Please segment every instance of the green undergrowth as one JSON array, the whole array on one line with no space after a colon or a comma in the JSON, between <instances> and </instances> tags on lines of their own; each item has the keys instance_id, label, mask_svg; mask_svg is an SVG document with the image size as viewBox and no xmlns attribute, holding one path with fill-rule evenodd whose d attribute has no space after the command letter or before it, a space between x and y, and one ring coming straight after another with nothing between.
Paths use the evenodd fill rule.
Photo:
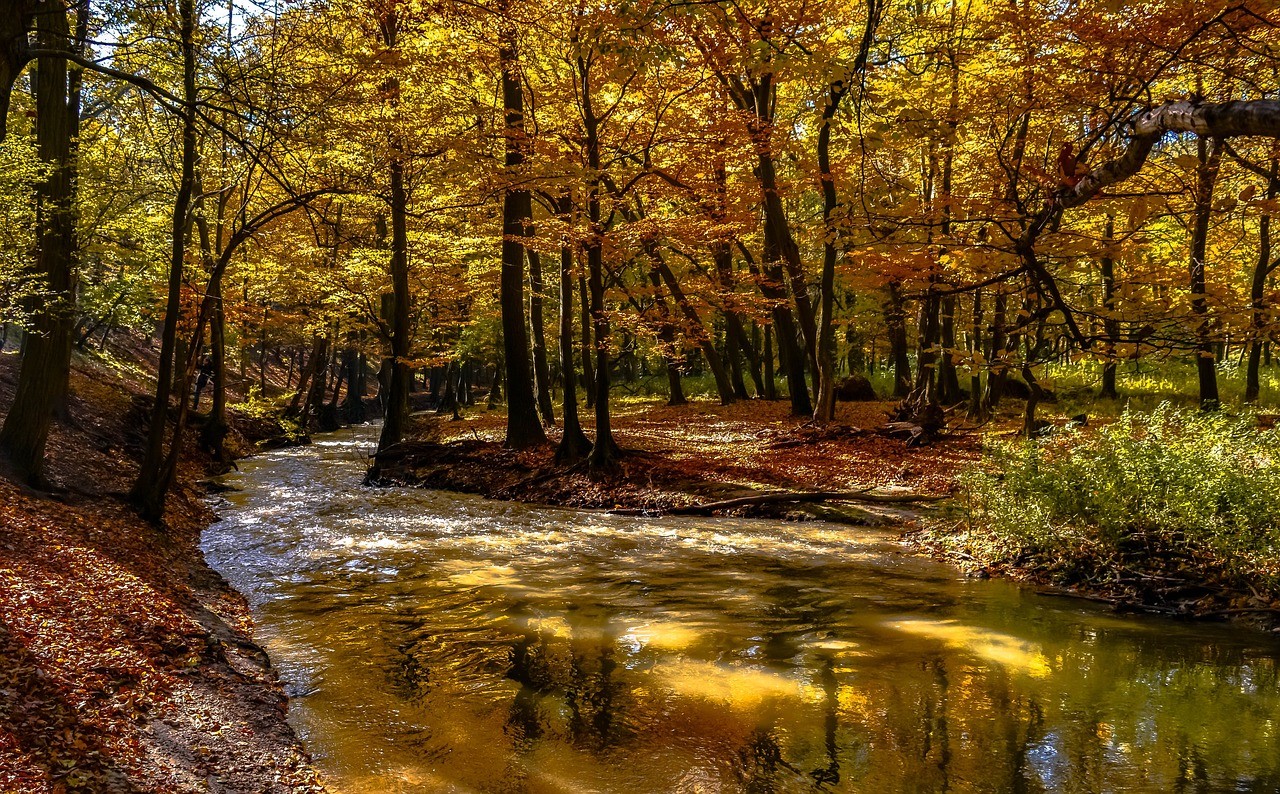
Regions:
<instances>
[{"instance_id":1,"label":"green undergrowth","mask_svg":"<svg viewBox=\"0 0 1280 794\"><path fill-rule=\"evenodd\" d=\"M287 393L273 398L264 396L256 385L252 385L244 399L229 406L242 420L259 424L255 432L257 436L295 442L308 436L306 430L300 426L295 417L286 416L285 408L291 398Z\"/></svg>"},{"instance_id":2,"label":"green undergrowth","mask_svg":"<svg viewBox=\"0 0 1280 794\"><path fill-rule=\"evenodd\" d=\"M1151 412L1164 403L1191 408L1198 407L1198 383L1194 361L1173 358L1123 362L1117 369L1117 399L1098 398L1102 377L1102 364L1095 362L1054 362L1037 367L1036 373L1044 387L1054 394L1053 404L1044 404L1044 410L1066 416L1085 414L1091 417L1115 418L1127 410ZM650 400L668 395L666 374L656 370L629 381L616 378L613 388L615 398L621 402ZM1218 364L1218 383L1222 405L1229 406L1244 405L1245 369L1237 356ZM1260 409L1270 411L1280 408L1280 364L1260 368L1261 397L1257 404ZM714 399L717 395L715 382L710 373L686 374L682 379L682 390L689 399ZM863 372L882 399L891 399L894 389L893 371L882 364ZM780 371L775 374L775 388L779 397L785 398L787 391L785 375ZM971 372L962 368L958 375L962 388L967 389ZM744 373L748 390L754 393L754 385ZM912 371L916 367L912 355Z\"/></svg>"},{"instance_id":3,"label":"green undergrowth","mask_svg":"<svg viewBox=\"0 0 1280 794\"><path fill-rule=\"evenodd\" d=\"M1092 416L1115 417L1127 410L1151 412L1164 403L1191 408L1198 407L1198 382L1194 362L1180 359L1158 361L1124 362L1117 369L1118 400L1103 400L1098 398L1102 377L1102 367L1099 363L1079 362L1046 365L1039 374L1045 387L1053 390L1059 399L1058 408L1066 416L1082 413ZM1235 359L1218 364L1218 384L1222 405L1237 406L1244 404L1245 368ZM1273 410L1280 405L1280 366L1263 366L1260 370L1261 395L1258 404L1263 410Z\"/></svg>"},{"instance_id":4,"label":"green undergrowth","mask_svg":"<svg viewBox=\"0 0 1280 794\"><path fill-rule=\"evenodd\" d=\"M1256 415L1181 409L1166 403L1149 412L1125 411L1112 423L1099 428L1068 428L1044 440L990 441L981 463L962 474L958 514L925 530L925 541L988 565L1041 573L1060 583L1128 589L1135 598L1191 601L1230 588L1270 597L1280 593L1280 438L1276 429L1260 429Z\"/></svg>"}]
</instances>

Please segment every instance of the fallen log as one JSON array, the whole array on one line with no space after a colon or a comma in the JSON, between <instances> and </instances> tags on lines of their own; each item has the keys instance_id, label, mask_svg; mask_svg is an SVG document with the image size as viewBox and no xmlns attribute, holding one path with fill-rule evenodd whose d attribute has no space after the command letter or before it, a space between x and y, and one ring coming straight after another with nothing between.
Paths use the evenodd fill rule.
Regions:
<instances>
[{"instance_id":1,"label":"fallen log","mask_svg":"<svg viewBox=\"0 0 1280 794\"><path fill-rule=\"evenodd\" d=\"M610 514L642 516L681 515L708 516L722 510L773 504L836 502L856 502L880 504L906 504L941 501L952 498L948 495L934 495L907 493L873 493L871 489L853 491L785 492L771 492L699 504L674 507L663 510L632 508L611 509Z\"/></svg>"}]
</instances>

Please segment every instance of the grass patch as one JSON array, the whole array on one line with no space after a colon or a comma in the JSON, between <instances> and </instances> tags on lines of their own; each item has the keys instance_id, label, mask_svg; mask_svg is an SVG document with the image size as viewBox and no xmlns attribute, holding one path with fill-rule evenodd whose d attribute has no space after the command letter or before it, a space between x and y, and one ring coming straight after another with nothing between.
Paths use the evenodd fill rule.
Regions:
<instances>
[{"instance_id":1,"label":"grass patch","mask_svg":"<svg viewBox=\"0 0 1280 794\"><path fill-rule=\"evenodd\" d=\"M1096 362L1051 363L1039 370L1043 385L1057 393L1063 415L1086 413L1092 416L1115 417L1127 410L1153 412L1164 403L1193 408L1198 407L1198 384L1194 361L1170 359L1161 361L1124 362L1117 369L1118 400L1101 400L1097 398L1102 378L1102 365ZM1243 405L1246 369L1234 359L1217 365L1220 396L1223 405ZM1268 410L1280 406L1280 367L1264 366L1260 370L1261 395L1259 406Z\"/></svg>"},{"instance_id":2,"label":"grass patch","mask_svg":"<svg viewBox=\"0 0 1280 794\"><path fill-rule=\"evenodd\" d=\"M1197 597L1193 590L1235 589L1276 594L1280 587L1280 432L1259 428L1255 416L1177 408L1166 403L1149 412L1124 411L1115 422L1097 429L1068 429L1042 441L993 441L986 446L983 464L962 474L962 516L951 527L934 526L926 531L926 541L993 566L1030 571L1060 583L1135 589L1143 599L1185 600Z\"/></svg>"}]
</instances>

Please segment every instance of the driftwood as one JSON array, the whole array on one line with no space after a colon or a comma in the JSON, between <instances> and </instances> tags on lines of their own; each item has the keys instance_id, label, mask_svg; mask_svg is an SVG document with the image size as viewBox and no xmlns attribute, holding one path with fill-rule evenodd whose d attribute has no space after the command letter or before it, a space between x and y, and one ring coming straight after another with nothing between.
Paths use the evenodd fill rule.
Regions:
<instances>
[{"instance_id":1,"label":"driftwood","mask_svg":"<svg viewBox=\"0 0 1280 794\"><path fill-rule=\"evenodd\" d=\"M619 515L657 516L664 515L685 515L708 516L718 511L771 504L836 502L856 502L882 504L906 504L941 501L952 498L948 495L931 495L907 493L878 494L865 489L856 491L782 492L765 493L694 505L680 506L661 510L649 509L616 509L609 512Z\"/></svg>"},{"instance_id":2,"label":"driftwood","mask_svg":"<svg viewBox=\"0 0 1280 794\"><path fill-rule=\"evenodd\" d=\"M1035 589L1038 594L1046 596L1078 599L1107 605L1118 611L1131 611L1165 615L1175 617L1179 616L1192 617L1193 613L1179 610L1172 607L1149 604L1140 601L1097 595L1070 589L1065 589L1054 587L1041 587Z\"/></svg>"},{"instance_id":3,"label":"driftwood","mask_svg":"<svg viewBox=\"0 0 1280 794\"><path fill-rule=\"evenodd\" d=\"M882 434L892 437L901 437L906 441L908 447L918 446L926 444L936 436L938 431L930 429L921 425L906 421L893 421L886 424L881 430Z\"/></svg>"}]
</instances>

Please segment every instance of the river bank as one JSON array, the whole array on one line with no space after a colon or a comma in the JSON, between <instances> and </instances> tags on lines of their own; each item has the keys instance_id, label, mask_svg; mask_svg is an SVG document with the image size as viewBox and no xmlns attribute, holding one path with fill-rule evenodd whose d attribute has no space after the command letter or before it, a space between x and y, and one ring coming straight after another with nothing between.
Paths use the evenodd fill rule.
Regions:
<instances>
[{"instance_id":1,"label":"river bank","mask_svg":"<svg viewBox=\"0 0 1280 794\"><path fill-rule=\"evenodd\" d=\"M979 437L959 432L930 446L916 446L879 432L894 403L878 401L841 404L837 424L819 429L788 416L786 402L759 400L724 406L712 401L695 401L683 406L665 406L659 401L620 401L613 414L614 435L624 452L615 471L592 474L585 465L556 465L553 450L560 429L548 427L549 445L516 451L503 448L505 414L499 411L473 411L459 421L429 414L415 415L409 440L379 456L380 484L436 488L540 505L657 512L774 491L828 491L887 488L930 496L949 494L961 469L978 458ZM822 518L851 523L881 523L898 515L894 509L834 504L749 504L716 512L727 516L784 518Z\"/></svg>"},{"instance_id":2,"label":"river bank","mask_svg":"<svg viewBox=\"0 0 1280 794\"><path fill-rule=\"evenodd\" d=\"M993 440L984 449L983 465L962 476L960 496L945 519L925 523L909 540L941 556L996 574L1074 590L1078 594L1122 608L1167 615L1245 620L1271 630L1280 626L1280 468L1274 455L1280 439L1272 417L1251 412L1204 411L1163 405L1150 412L1131 412L1104 426L1060 431L1031 445Z\"/></svg>"},{"instance_id":3,"label":"river bank","mask_svg":"<svg viewBox=\"0 0 1280 794\"><path fill-rule=\"evenodd\" d=\"M379 455L380 484L443 489L521 503L659 514L735 499L747 502L713 511L717 515L891 526L911 550L949 562L974 576L1014 579L1046 593L1071 596L1106 604L1115 609L1189 618L1229 619L1267 630L1280 630L1280 602L1248 577L1226 576L1220 559L1197 550L1163 553L1089 554L1087 547L1068 553L1010 553L1014 538L965 524L963 504L869 504L853 502L752 502L751 497L766 493L850 492L868 489L933 497L959 494L961 474L981 461L984 442L1014 439L1021 416L1012 403L984 428L955 431L924 447L880 432L893 408L892 401L841 403L836 425L820 429L788 416L785 402L750 401L726 407L707 400L673 408L651 401L621 401L614 414L615 435L625 452L614 472L593 475L584 465L566 466L553 462L558 429L548 428L549 445L516 452L502 447L505 417L501 411L473 411L460 420L428 414L415 415L410 441Z\"/></svg>"},{"instance_id":4,"label":"river bank","mask_svg":"<svg viewBox=\"0 0 1280 794\"><path fill-rule=\"evenodd\" d=\"M41 495L0 480L0 790L28 792L321 792L308 757L285 718L287 701L268 659L252 638L253 628L246 601L207 565L198 545L201 531L215 519L197 482L206 475L206 460L185 459L162 529L140 520L123 501L143 438L137 409L148 391L144 374L124 360L76 357L67 420L56 421L49 445L50 477L61 490ZM10 400L19 357L0 354L0 405Z\"/></svg>"}]
</instances>

